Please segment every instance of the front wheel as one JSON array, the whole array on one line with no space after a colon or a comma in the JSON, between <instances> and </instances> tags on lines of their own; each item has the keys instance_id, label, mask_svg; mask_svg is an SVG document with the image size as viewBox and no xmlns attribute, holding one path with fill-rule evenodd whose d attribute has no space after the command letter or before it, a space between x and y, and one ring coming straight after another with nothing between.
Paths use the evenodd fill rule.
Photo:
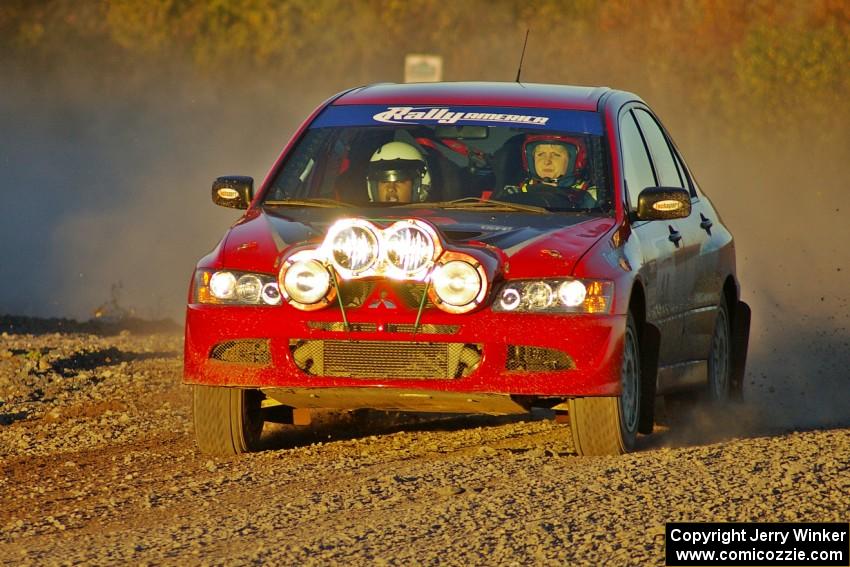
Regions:
<instances>
[{"instance_id":1,"label":"front wheel","mask_svg":"<svg viewBox=\"0 0 850 567\"><path fill-rule=\"evenodd\" d=\"M261 408L262 394L256 390L197 385L193 386L193 415L196 437L199 448L203 453L222 456L233 455L257 450L263 426L263 420L261 416Z\"/></svg>"},{"instance_id":2,"label":"front wheel","mask_svg":"<svg viewBox=\"0 0 850 567\"><path fill-rule=\"evenodd\" d=\"M635 444L640 416L641 382L641 368L640 347L634 319L630 312L628 318L624 338L624 345L620 376L621 384L621 395L614 397L590 397L570 399L568 408L574 446L579 455L618 455L632 450Z\"/></svg>"}]
</instances>

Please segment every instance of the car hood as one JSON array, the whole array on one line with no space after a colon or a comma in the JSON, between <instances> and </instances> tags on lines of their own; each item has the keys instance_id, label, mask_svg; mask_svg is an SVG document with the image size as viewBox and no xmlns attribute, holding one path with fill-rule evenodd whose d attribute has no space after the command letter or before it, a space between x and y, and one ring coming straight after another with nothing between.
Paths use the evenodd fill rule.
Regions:
<instances>
[{"instance_id":1,"label":"car hood","mask_svg":"<svg viewBox=\"0 0 850 567\"><path fill-rule=\"evenodd\" d=\"M566 214L488 213L430 209L397 211L411 214L394 214L392 218L420 218L436 226L448 245L484 245L499 249L504 262L504 273L511 278L564 276L571 273L576 263L586 251L614 226L614 218L596 215ZM290 211L251 211L232 227L223 244L219 262L230 269L271 273L277 272L280 255L290 246L307 242L321 242L329 226L339 218L375 216L374 211L353 210L348 211L337 209L312 209L298 212L297 217Z\"/></svg>"}]
</instances>

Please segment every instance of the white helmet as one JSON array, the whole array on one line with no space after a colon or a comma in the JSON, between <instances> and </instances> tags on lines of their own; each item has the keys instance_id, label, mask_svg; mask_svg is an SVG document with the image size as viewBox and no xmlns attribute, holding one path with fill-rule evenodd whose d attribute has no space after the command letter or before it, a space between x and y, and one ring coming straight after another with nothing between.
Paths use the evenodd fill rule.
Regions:
<instances>
[{"instance_id":1,"label":"white helmet","mask_svg":"<svg viewBox=\"0 0 850 567\"><path fill-rule=\"evenodd\" d=\"M424 158L417 148L405 142L394 141L385 144L375 151L371 157L367 172L367 189L370 201L375 201L378 193L377 188L379 181L412 180L412 200L421 202L426 200L430 189L430 175Z\"/></svg>"}]
</instances>

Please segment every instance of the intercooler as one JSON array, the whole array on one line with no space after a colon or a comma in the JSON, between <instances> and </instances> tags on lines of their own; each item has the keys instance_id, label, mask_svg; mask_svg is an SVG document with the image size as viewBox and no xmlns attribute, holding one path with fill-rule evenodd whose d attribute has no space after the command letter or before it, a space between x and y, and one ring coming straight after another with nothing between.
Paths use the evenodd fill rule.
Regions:
<instances>
[{"instance_id":1,"label":"intercooler","mask_svg":"<svg viewBox=\"0 0 850 567\"><path fill-rule=\"evenodd\" d=\"M385 341L312 340L290 340L290 349L295 364L303 371L311 375L358 378L441 379L452 379L466 376L475 370L481 359L481 345L463 343Z\"/></svg>"}]
</instances>

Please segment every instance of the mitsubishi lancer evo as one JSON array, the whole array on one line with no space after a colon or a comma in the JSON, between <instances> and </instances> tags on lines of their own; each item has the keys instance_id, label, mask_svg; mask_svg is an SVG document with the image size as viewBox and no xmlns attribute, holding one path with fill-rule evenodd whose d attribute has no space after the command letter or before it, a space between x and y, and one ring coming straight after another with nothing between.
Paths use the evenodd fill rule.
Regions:
<instances>
[{"instance_id":1,"label":"mitsubishi lancer evo","mask_svg":"<svg viewBox=\"0 0 850 567\"><path fill-rule=\"evenodd\" d=\"M691 389L719 404L741 393L751 310L741 301L733 238L655 113L637 95L613 89L512 83L378 84L351 89L329 99L306 118L258 188L248 176L224 176L213 181L212 198L216 204L243 211L215 248L198 262L191 281L186 318L184 382L193 386L194 425L199 449L209 454L235 454L259 449L264 422L309 424L311 413L322 410L372 410L502 415L522 414L537 406L568 419L573 445L579 455L612 455L634 450L637 435L653 432L657 398Z\"/></svg>"}]
</instances>

